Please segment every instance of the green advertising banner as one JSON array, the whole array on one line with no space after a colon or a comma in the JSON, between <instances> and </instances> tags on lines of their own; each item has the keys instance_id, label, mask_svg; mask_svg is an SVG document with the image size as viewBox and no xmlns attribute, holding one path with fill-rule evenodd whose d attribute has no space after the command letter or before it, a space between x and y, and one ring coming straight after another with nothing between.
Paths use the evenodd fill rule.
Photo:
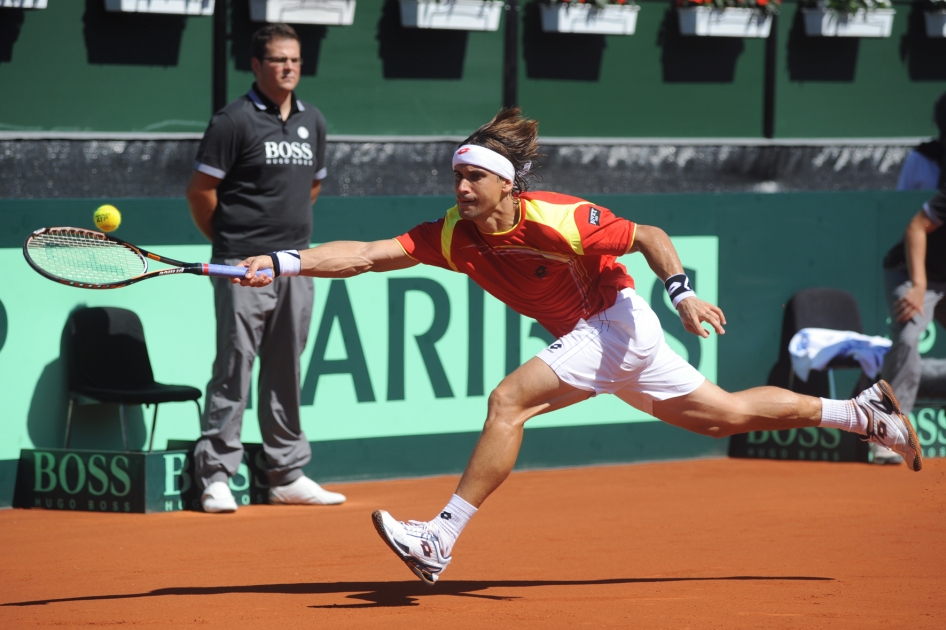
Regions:
<instances>
[{"instance_id":1,"label":"green advertising banner","mask_svg":"<svg viewBox=\"0 0 946 630\"><path fill-rule=\"evenodd\" d=\"M465 276L436 268L421 266L385 274L369 274L345 280L317 280L314 316L308 344L302 359L302 418L307 437L313 442L369 438L478 432L486 415L486 396L503 377L550 342L552 337L532 320L519 316L472 284ZM205 388L215 351L211 285L207 279L190 276L161 277L118 290L100 291L81 290L52 283L28 269L19 249L0 249L0 265L15 271L0 290L8 331L0 358L0 391L5 419L0 442L0 460L18 458L22 448L59 448L66 414L66 386L60 350L61 332L71 310L87 306L115 306L134 310L142 320L157 381ZM653 305L666 331L669 344L712 381L717 378L717 337L702 340L685 332L662 287L639 254L621 258L634 277L638 293ZM580 405L533 419L528 428L571 427L655 421L611 396L600 396ZM686 236L673 239L698 294L713 303L718 297L718 237ZM119 434L117 411L106 406L79 406L73 428L73 447L95 449L116 448ZM161 407L154 447L162 448L169 439L194 440L200 432L192 404L166 404ZM209 258L209 246L140 243L149 249L182 260L200 261ZM140 412L129 414L131 448L141 448L146 442L149 423ZM259 432L251 410L244 423L243 441L260 442Z\"/></svg>"},{"instance_id":2,"label":"green advertising banner","mask_svg":"<svg viewBox=\"0 0 946 630\"><path fill-rule=\"evenodd\" d=\"M509 372L549 342L549 336L534 322L509 311L458 274L425 266L387 274L369 274L346 280L317 280L314 316L302 365L303 425L314 452L305 473L324 482L460 473L482 427L488 392ZM652 304L673 347L710 379L732 392L764 384L778 358L784 307L795 292L815 286L849 290L858 302L866 335L888 335L881 271L881 261L929 192L862 191L837 193L597 195L592 199L625 218L662 228L670 234L701 297L717 302L727 314L727 335L702 341L685 332L642 256L624 257L641 295ZM26 234L41 225L89 225L93 207L107 201L118 204L126 218L119 236L183 260L206 261L211 252L193 226L184 199L65 199L1 200L0 261L9 272L0 290L0 508L11 503L20 449L49 450L63 446L67 393L60 347L61 332L71 310L84 306L115 306L133 309L142 319L156 377L160 382L206 387L215 351L211 286L204 277L164 277L116 291L87 291L56 285L37 276L24 262L20 248ZM530 421L517 469L724 456L728 443L657 422L607 395ZM312 216L320 239L372 240L390 237L420 222L440 217L452 198L446 197L326 197L317 203ZM747 456L828 461L858 456L834 436L801 432L754 437ZM76 409L70 446L98 453L123 449L116 406L86 404ZM160 450L171 440L195 440L200 432L193 404L161 404L154 444ZM946 419L937 400L919 403L913 413L925 457L946 455ZM126 410L130 449L146 448L152 410L132 407ZM946 357L946 332L933 325L920 343L922 357ZM258 394L253 390L241 437L245 443L261 443L253 405ZM857 374L839 374L838 393L850 393Z\"/></svg>"},{"instance_id":3,"label":"green advertising banner","mask_svg":"<svg viewBox=\"0 0 946 630\"><path fill-rule=\"evenodd\" d=\"M946 457L946 410L942 406L930 407L920 402L909 416L916 430L924 458Z\"/></svg>"},{"instance_id":4,"label":"green advertising banner","mask_svg":"<svg viewBox=\"0 0 946 630\"><path fill-rule=\"evenodd\" d=\"M171 450L158 452L126 452L48 449L44 450L24 449L20 455L14 503L16 508L128 513L144 513L177 511L185 509L201 511L200 490L194 482L193 469L193 442L171 444ZM228 481L235 499L241 505L268 503L268 485L265 472L265 462L261 444L247 444L237 474Z\"/></svg>"},{"instance_id":5,"label":"green advertising banner","mask_svg":"<svg viewBox=\"0 0 946 630\"><path fill-rule=\"evenodd\" d=\"M809 427L782 431L753 431L730 441L729 457L834 462L869 462L869 447L858 435L830 428Z\"/></svg>"}]
</instances>

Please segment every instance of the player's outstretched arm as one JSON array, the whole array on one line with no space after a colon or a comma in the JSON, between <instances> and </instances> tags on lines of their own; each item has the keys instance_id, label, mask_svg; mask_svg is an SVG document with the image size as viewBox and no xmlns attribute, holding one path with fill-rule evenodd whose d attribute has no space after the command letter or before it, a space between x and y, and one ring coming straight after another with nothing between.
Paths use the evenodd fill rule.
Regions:
<instances>
[{"instance_id":1,"label":"player's outstretched arm","mask_svg":"<svg viewBox=\"0 0 946 630\"><path fill-rule=\"evenodd\" d=\"M381 272L407 268L415 265L419 262L409 257L393 238L374 242L340 241L329 242L310 249L301 251L301 268L300 275L327 278L346 278L370 271ZM273 280L265 275L256 275L258 270L272 268L273 264L271 256L267 254L248 258L239 264L248 268L245 278L233 281L245 286L261 287L267 285Z\"/></svg>"},{"instance_id":2,"label":"player's outstretched arm","mask_svg":"<svg viewBox=\"0 0 946 630\"><path fill-rule=\"evenodd\" d=\"M630 252L641 252L648 264L662 282L672 276L683 273L683 268L678 255L669 237L662 229L652 226L638 225ZM702 326L703 322L709 323L718 334L724 334L725 316L720 308L694 296L686 298L679 302L676 307L686 330L704 338L709 337L709 332Z\"/></svg>"}]
</instances>

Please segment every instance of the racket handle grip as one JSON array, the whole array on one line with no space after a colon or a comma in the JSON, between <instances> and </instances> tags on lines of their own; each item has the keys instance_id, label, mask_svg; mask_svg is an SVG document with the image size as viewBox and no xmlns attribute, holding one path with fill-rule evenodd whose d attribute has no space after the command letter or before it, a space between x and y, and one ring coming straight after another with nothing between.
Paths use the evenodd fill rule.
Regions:
<instances>
[{"instance_id":1,"label":"racket handle grip","mask_svg":"<svg viewBox=\"0 0 946 630\"><path fill-rule=\"evenodd\" d=\"M244 278L248 268L234 266L215 264L203 264L203 275L214 277L237 278L237 279ZM272 277L273 273L271 269L258 270L258 274L264 274Z\"/></svg>"}]
</instances>

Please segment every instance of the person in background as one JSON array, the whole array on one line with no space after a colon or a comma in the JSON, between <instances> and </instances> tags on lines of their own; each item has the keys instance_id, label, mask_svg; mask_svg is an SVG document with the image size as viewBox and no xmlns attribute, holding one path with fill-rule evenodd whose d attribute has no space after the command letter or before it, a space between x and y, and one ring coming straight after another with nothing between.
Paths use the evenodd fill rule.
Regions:
<instances>
[{"instance_id":1,"label":"person in background","mask_svg":"<svg viewBox=\"0 0 946 630\"><path fill-rule=\"evenodd\" d=\"M881 376L891 384L904 413L910 413L914 406L921 376L921 361L918 348L920 338L934 319L946 327L946 230L943 226L946 216L946 181L944 163L944 146L946 142L946 92L934 104L934 119L939 131L939 138L920 145L909 154L903 165L898 182L898 190L922 190L939 189L939 193L922 207L911 220L902 239L888 253L883 262L886 299L891 320L891 337L893 345L885 358ZM902 458L888 449L871 444L875 463L899 463Z\"/></svg>"},{"instance_id":2,"label":"person in background","mask_svg":"<svg viewBox=\"0 0 946 630\"><path fill-rule=\"evenodd\" d=\"M312 209L325 175L325 120L317 108L294 97L302 65L300 40L291 26L271 23L253 35L251 64L256 80L249 92L215 114L204 135L186 195L195 224L213 244L213 262L233 264L258 251L308 247L311 241ZM202 487L202 505L206 512L232 512L238 509L227 480L236 474L243 455L241 440L242 417L248 401L254 361L260 359L258 415L266 459L271 503L310 504L338 504L346 501L343 495L325 490L303 474L302 468L312 459L310 446L300 424L300 356L306 344L312 314L314 291L312 278L282 277L263 290L244 289L224 279L212 278L215 298L217 351L201 421L203 434L195 449L195 474Z\"/></svg>"},{"instance_id":3,"label":"person in background","mask_svg":"<svg viewBox=\"0 0 946 630\"><path fill-rule=\"evenodd\" d=\"M902 166L897 185L897 190L932 190L937 188L940 175L946 141L946 92L935 101L933 119L940 133L938 138L922 143L909 153Z\"/></svg>"}]
</instances>

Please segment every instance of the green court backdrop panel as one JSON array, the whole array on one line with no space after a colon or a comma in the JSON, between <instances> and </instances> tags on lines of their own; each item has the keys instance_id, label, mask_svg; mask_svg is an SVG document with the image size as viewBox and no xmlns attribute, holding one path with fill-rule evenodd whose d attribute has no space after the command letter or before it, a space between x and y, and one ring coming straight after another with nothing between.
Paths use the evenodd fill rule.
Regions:
<instances>
[{"instance_id":1,"label":"green court backdrop panel","mask_svg":"<svg viewBox=\"0 0 946 630\"><path fill-rule=\"evenodd\" d=\"M0 508L7 508L12 506L14 495L14 491L17 475L18 461L14 459L0 460Z\"/></svg>"},{"instance_id":2,"label":"green court backdrop panel","mask_svg":"<svg viewBox=\"0 0 946 630\"><path fill-rule=\"evenodd\" d=\"M1 39L10 38L0 42L0 82L5 97L0 100L0 131L14 130L200 132L205 128L211 114L211 50L212 18L162 15L107 13L102 0L51 1L47 9L32 11L0 10Z\"/></svg>"},{"instance_id":3,"label":"green court backdrop panel","mask_svg":"<svg viewBox=\"0 0 946 630\"><path fill-rule=\"evenodd\" d=\"M448 459L463 462L484 416L486 394L511 369L546 345L548 333L481 293L462 276L434 268L417 267L388 274L370 274L350 280L317 280L315 314L303 363L303 420L308 439L344 453L357 452L364 439L378 452L398 444L391 457L411 458L400 446L439 435L459 435ZM867 334L887 334L879 261L929 193L850 193L593 196L592 200L640 223L660 225L672 236L701 296L720 304L727 314L727 335L702 341L686 334L640 255L625 257L640 293L654 305L673 347L715 381L730 390L762 385L776 360L784 304L799 289L820 286L844 288L858 298ZM65 418L65 388L59 336L70 311L78 306L121 306L135 310L142 318L158 381L205 387L214 354L210 282L198 277L164 277L115 291L84 291L51 283L28 269L19 247L30 228L58 224L90 226L92 210L105 200L119 205L125 220L118 235L179 259L198 261L209 258L210 246L200 242L182 199L0 201L0 263L12 272L0 291L4 332L0 349L0 395L4 420L0 428L0 460L16 459L21 448L60 448ZM443 215L450 198L335 198L320 198L314 213L317 240L386 238ZM530 430L568 437L522 460L551 465L629 460L635 447L612 436L601 439L608 456L595 459L587 447L569 459L565 445L584 435L653 423L650 418L606 395L530 422ZM78 409L73 444L76 448L121 449L115 407L89 406ZM193 406L170 404L161 407L155 444L160 449L168 439L196 439L198 432ZM129 412L130 440L136 449L146 444L151 413ZM259 442L259 432L250 410L244 428L243 441ZM946 334L939 330L928 356L946 357ZM694 449L673 443L659 457L690 456ZM433 353L420 352L420 339L434 330Z\"/></svg>"},{"instance_id":4,"label":"green court backdrop panel","mask_svg":"<svg viewBox=\"0 0 946 630\"><path fill-rule=\"evenodd\" d=\"M946 39L927 37L924 30L923 3L894 0L895 16L890 38L806 37L801 10L797 2L784 2L778 20L778 50L775 116L775 137L782 138L903 137L936 135L937 131L932 121L932 110L935 99L946 90Z\"/></svg>"},{"instance_id":5,"label":"green court backdrop panel","mask_svg":"<svg viewBox=\"0 0 946 630\"><path fill-rule=\"evenodd\" d=\"M421 266L395 272L319 283L309 344L302 358L303 427L311 441L477 432L483 421L486 394L509 372L552 340L535 322L515 314L460 275L437 268ZM85 291L52 283L27 269L19 248L0 248L1 262L25 270L0 293L11 331L0 353L0 394L19 427L0 448L53 447L60 445L66 403L59 335L71 310L85 306L116 306L134 309L143 321L156 378L162 382L204 386L215 353L210 283L199 277L159 278L114 291ZM183 238L191 239L186 212L161 212L127 199L119 203L126 217L122 235L180 260L200 261L209 257L209 245L153 244L150 226L179 220ZM536 418L529 428L578 426L654 421L648 416L609 396L601 396L581 405ZM676 245L699 290L713 301L718 291L717 237L710 235L676 237ZM117 424L113 407L78 407L73 444L78 448L116 448ZM710 379L716 381L716 337L700 341L668 326L668 342ZM194 438L197 430L193 409L187 405L162 405L155 442L160 446L169 438ZM640 256L628 256L624 262L637 279L637 290L653 303L661 318L672 322L673 312L663 290ZM30 222L69 222L59 213L64 204L34 205ZM147 438L146 417L130 413L130 442L138 448ZM382 203L363 210L361 223L392 223ZM258 428L250 421L244 427L244 441L259 441ZM327 206L318 207L331 216L346 210ZM333 230L318 230L327 238L334 238ZM42 335L26 334L28 330L50 331Z\"/></svg>"}]
</instances>

